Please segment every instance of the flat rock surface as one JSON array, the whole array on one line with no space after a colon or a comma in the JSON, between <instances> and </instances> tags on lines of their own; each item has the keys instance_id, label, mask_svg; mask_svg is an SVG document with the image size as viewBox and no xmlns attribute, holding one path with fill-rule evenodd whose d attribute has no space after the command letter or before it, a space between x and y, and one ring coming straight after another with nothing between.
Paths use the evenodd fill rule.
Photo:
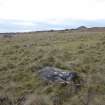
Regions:
<instances>
[{"instance_id":1,"label":"flat rock surface","mask_svg":"<svg viewBox=\"0 0 105 105\"><path fill-rule=\"evenodd\" d=\"M70 83L68 82L72 81L78 77L77 73L72 71L71 72L66 70L61 69L53 67L45 67L39 71L40 78L47 81L51 82L55 82L66 83Z\"/></svg>"}]
</instances>

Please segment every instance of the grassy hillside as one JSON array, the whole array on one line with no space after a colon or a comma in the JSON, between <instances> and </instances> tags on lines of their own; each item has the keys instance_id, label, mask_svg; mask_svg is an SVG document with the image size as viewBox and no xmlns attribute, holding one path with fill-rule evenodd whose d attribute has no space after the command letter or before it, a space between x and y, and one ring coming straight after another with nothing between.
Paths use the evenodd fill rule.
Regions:
<instances>
[{"instance_id":1,"label":"grassy hillside","mask_svg":"<svg viewBox=\"0 0 105 105\"><path fill-rule=\"evenodd\" d=\"M60 31L56 32L45 32L27 33L20 35L20 34L13 37L6 37L0 36L0 100L4 100L0 103L0 105L12 105L10 104L17 105L105 105L105 32L89 31ZM84 83L80 90L76 90L75 87L66 86L58 85L52 84L54 85L47 85L40 80L36 74L39 69L44 67L47 66L52 66L60 68L67 70L77 71L81 76L81 77L84 81Z\"/></svg>"}]
</instances>

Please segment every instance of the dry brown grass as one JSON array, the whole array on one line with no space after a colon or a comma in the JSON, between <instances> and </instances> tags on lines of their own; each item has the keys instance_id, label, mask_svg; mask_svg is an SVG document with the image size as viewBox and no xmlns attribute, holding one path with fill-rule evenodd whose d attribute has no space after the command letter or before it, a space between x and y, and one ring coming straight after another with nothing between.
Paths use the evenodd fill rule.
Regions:
<instances>
[{"instance_id":1,"label":"dry brown grass","mask_svg":"<svg viewBox=\"0 0 105 105\"><path fill-rule=\"evenodd\" d=\"M100 32L96 31L67 31L59 32L61 31L56 32L52 31L54 32L48 32L26 33L9 38L0 37L0 91L1 97L8 97L7 101L4 102L6 102L11 101L13 105L48 105L83 105L104 105L105 101L104 99L105 97L105 42L105 33L104 31ZM74 88L71 88L67 86L53 85L47 85L42 82L35 73L41 68L46 66L52 66L64 69L73 70L78 72L84 80L84 86L80 87L82 88L76 92L75 93ZM2 105L4 103L0 103ZM36 93L38 94L33 94Z\"/></svg>"}]
</instances>

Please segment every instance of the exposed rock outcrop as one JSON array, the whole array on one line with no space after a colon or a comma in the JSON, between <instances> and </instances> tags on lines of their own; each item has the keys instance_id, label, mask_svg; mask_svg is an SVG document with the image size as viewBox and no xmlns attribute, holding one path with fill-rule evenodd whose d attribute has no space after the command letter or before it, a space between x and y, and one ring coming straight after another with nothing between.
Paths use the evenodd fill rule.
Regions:
<instances>
[{"instance_id":1,"label":"exposed rock outcrop","mask_svg":"<svg viewBox=\"0 0 105 105\"><path fill-rule=\"evenodd\" d=\"M69 84L71 82L75 82L79 77L77 72L71 71L72 72L64 70L53 67L46 67L42 69L39 71L40 78L48 82L53 83L65 83Z\"/></svg>"}]
</instances>

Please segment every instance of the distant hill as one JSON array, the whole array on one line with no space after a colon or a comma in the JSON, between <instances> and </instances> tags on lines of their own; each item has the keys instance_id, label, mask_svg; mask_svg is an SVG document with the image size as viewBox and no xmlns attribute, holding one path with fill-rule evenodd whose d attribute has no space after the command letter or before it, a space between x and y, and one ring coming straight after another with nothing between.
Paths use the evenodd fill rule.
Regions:
<instances>
[{"instance_id":1,"label":"distant hill","mask_svg":"<svg viewBox=\"0 0 105 105\"><path fill-rule=\"evenodd\" d=\"M87 29L87 27L83 26L81 26L76 29L80 30L83 29L81 30L86 29Z\"/></svg>"},{"instance_id":2,"label":"distant hill","mask_svg":"<svg viewBox=\"0 0 105 105\"><path fill-rule=\"evenodd\" d=\"M54 30L52 28L51 30L47 30L43 31L45 30L39 31L25 32L9 32L5 33L7 32L3 33L0 33L0 36L10 35L14 36L12 35L16 35L29 34L36 33L40 32L38 33L43 32L62 32L75 31L90 31L95 32L93 31L97 32L101 32L105 31L105 27L91 27L89 28L85 26L81 26L76 28L70 29Z\"/></svg>"},{"instance_id":3,"label":"distant hill","mask_svg":"<svg viewBox=\"0 0 105 105\"><path fill-rule=\"evenodd\" d=\"M90 28L83 26L81 26L77 28L74 30L81 31L86 31L99 32L105 32L105 27L90 27Z\"/></svg>"}]
</instances>

